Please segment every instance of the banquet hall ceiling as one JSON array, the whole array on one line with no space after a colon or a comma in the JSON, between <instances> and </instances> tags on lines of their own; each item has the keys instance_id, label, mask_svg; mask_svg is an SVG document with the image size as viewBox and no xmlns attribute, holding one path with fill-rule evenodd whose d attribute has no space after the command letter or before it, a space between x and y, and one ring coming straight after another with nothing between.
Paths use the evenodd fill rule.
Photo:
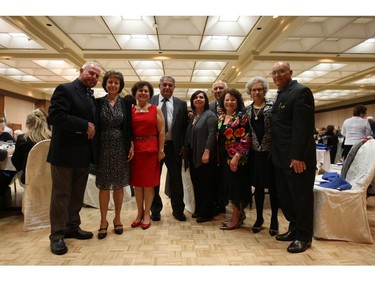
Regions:
<instances>
[{"instance_id":1,"label":"banquet hall ceiling","mask_svg":"<svg viewBox=\"0 0 375 281\"><path fill-rule=\"evenodd\" d=\"M229 86L236 88L243 92L247 81L254 76L266 76L270 83L269 97L274 97L276 90L269 73L273 64L281 60L290 62L294 78L310 87L314 94L317 109L324 109L352 103L375 100L375 17L345 16L281 16L277 17L265 16L142 16L129 18L118 16L0 16L0 89L33 98L49 100L54 89L58 84L71 81L77 77L79 68L85 61L96 60L105 71L113 69L122 72L125 78L124 94L129 93L132 85L139 80L147 80L157 88L159 79L162 75L172 75L176 80L175 95L188 101L195 90L200 89L208 92L210 99L213 98L210 90L213 82L219 79L227 82ZM97 95L103 95L104 92L99 82L95 91ZM249 98L245 92L244 97Z\"/></svg>"}]
</instances>

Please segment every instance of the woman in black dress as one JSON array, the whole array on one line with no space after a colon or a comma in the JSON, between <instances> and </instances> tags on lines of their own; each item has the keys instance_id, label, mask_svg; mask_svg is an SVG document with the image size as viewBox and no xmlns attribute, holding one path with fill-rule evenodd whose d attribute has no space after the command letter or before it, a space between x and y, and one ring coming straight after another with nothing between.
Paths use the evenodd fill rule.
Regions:
<instances>
[{"instance_id":1,"label":"woman in black dress","mask_svg":"<svg viewBox=\"0 0 375 281\"><path fill-rule=\"evenodd\" d=\"M251 185L255 187L255 191L254 195L255 199L257 218L252 228L253 233L257 233L261 231L264 222L263 213L265 194L265 188L268 188L270 198L271 212L271 221L269 230L269 234L273 236L278 234L278 206L277 193L273 165L270 157L271 143L271 130L272 116L271 114L273 103L265 98L268 88L268 81L261 77L255 77L247 82L246 87L247 93L253 98L253 103L246 108L246 113L250 122L252 144L250 156L250 179Z\"/></svg>"}]
</instances>

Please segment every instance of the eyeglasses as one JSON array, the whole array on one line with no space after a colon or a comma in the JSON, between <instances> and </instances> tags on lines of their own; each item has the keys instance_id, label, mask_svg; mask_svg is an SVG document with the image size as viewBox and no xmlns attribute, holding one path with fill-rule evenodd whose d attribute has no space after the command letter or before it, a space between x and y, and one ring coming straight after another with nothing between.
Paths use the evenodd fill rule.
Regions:
<instances>
[{"instance_id":1,"label":"eyeglasses","mask_svg":"<svg viewBox=\"0 0 375 281\"><path fill-rule=\"evenodd\" d=\"M253 93L259 92L263 92L265 90L262 88L256 88L249 90Z\"/></svg>"},{"instance_id":2,"label":"eyeglasses","mask_svg":"<svg viewBox=\"0 0 375 281\"><path fill-rule=\"evenodd\" d=\"M285 74L286 72L290 70L291 69L279 69L281 70L273 71L269 74L273 77L276 77L277 75L281 76Z\"/></svg>"}]
</instances>

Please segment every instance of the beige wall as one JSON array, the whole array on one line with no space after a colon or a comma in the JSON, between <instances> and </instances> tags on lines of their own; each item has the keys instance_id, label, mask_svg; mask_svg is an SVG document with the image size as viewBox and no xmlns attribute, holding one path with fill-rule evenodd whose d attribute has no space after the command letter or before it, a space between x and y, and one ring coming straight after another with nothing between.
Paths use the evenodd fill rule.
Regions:
<instances>
[{"instance_id":1,"label":"beige wall","mask_svg":"<svg viewBox=\"0 0 375 281\"><path fill-rule=\"evenodd\" d=\"M343 123L345 119L350 118L353 114L353 107L337 110L330 111L328 112L316 113L315 116L315 124L316 128L326 127L328 125L334 125L336 129L337 128L341 128ZM371 104L369 105L365 105L367 108L367 116L373 116L375 120L375 104Z\"/></svg>"},{"instance_id":2,"label":"beige wall","mask_svg":"<svg viewBox=\"0 0 375 281\"><path fill-rule=\"evenodd\" d=\"M26 101L5 96L4 99L4 109L6 113L7 121L7 123L11 123L20 124L22 125L22 129L24 132L27 130L25 125L26 117L34 108L34 103L32 102Z\"/></svg>"}]
</instances>

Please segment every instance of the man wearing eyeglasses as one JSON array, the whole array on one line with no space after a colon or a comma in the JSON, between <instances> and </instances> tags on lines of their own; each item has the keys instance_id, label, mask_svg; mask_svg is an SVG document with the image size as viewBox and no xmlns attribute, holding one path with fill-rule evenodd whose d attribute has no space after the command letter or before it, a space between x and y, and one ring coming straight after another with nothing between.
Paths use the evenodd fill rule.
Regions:
<instances>
[{"instance_id":1,"label":"man wearing eyeglasses","mask_svg":"<svg viewBox=\"0 0 375 281\"><path fill-rule=\"evenodd\" d=\"M182 167L182 160L183 142L188 121L187 102L173 96L175 85L175 79L170 76L162 76L159 82L160 95L155 95L150 99L150 103L157 105L161 108L164 114L166 122L165 129L166 133L164 154L165 152L165 157L161 162L161 170L164 163L165 163L168 171L169 177L171 205L173 212L173 216L180 221L186 221L186 217L184 213L185 205L183 201L184 194L183 190L182 175L181 171ZM163 207L162 201L159 192L161 186L155 186L155 193L151 208L151 219L154 221L159 221L161 217L160 213Z\"/></svg>"},{"instance_id":2,"label":"man wearing eyeglasses","mask_svg":"<svg viewBox=\"0 0 375 281\"><path fill-rule=\"evenodd\" d=\"M312 245L311 244L313 233L313 189L315 176L316 160L316 150L313 136L315 127L314 120L314 98L310 89L294 80L292 80L292 71L289 64L285 62L278 62L273 65L271 75L275 84L278 88L278 95L272 111L272 143L271 152L272 158L275 168L275 172L278 189L278 197L281 208L285 217L289 222L288 232L277 235L275 240L282 241L292 241L287 250L292 253L298 253L303 252Z\"/></svg>"}]
</instances>

